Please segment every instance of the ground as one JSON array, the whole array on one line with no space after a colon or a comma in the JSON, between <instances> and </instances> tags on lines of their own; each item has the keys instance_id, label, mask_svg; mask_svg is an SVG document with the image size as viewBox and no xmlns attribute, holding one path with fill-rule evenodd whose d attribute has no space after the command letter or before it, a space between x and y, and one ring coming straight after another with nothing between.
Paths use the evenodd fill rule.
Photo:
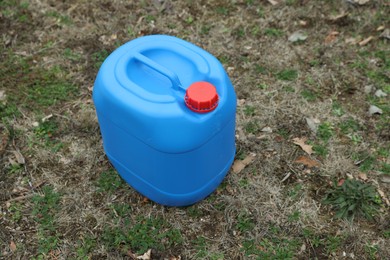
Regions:
<instances>
[{"instance_id":1,"label":"ground","mask_svg":"<svg viewBox=\"0 0 390 260\"><path fill-rule=\"evenodd\" d=\"M1 0L0 5L0 191L0 259L133 259L139 256L154 259L390 259L389 191L390 187L390 88L389 2L385 0L359 0L329 1L289 0L171 1L167 0L119 1ZM117 47L130 40L148 34L168 34L187 40L203 48L218 58L228 73L237 94L236 157L235 166L214 193L204 200L192 206L180 208L162 206L148 200L125 183L117 174L105 155L91 96L95 77L102 62Z\"/></svg>"}]
</instances>

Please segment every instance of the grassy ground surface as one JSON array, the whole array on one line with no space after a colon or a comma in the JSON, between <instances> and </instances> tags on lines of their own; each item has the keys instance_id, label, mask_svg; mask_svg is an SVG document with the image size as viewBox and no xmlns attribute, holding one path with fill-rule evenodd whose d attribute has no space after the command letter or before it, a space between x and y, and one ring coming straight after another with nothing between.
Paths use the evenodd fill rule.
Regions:
<instances>
[{"instance_id":1,"label":"grassy ground surface","mask_svg":"<svg viewBox=\"0 0 390 260\"><path fill-rule=\"evenodd\" d=\"M390 187L390 88L389 2L385 0L368 1L363 5L350 1L279 0L183 1L111 1L1 0L0 8L0 259L133 259L150 251L152 259L390 259L389 191ZM105 157L91 96L94 79L102 62L115 48L132 39L148 34L169 34L190 41L212 53L222 62L234 85L238 98L237 123L237 165L249 156L253 157L243 170L231 171L216 192L200 203L184 208L163 207L147 200L122 181ZM380 109L379 113L369 114L370 105Z\"/></svg>"}]
</instances>

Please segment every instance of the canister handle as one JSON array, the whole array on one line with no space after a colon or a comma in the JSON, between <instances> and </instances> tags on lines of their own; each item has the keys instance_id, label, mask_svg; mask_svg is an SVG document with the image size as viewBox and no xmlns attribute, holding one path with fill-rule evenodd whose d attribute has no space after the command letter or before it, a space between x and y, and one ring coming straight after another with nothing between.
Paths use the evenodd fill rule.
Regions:
<instances>
[{"instance_id":1,"label":"canister handle","mask_svg":"<svg viewBox=\"0 0 390 260\"><path fill-rule=\"evenodd\" d=\"M152 69L168 78L171 81L173 89L177 90L181 89L181 83L177 75L173 72L162 66L156 62L147 57L146 56L139 53L136 53L134 56L135 59Z\"/></svg>"}]
</instances>

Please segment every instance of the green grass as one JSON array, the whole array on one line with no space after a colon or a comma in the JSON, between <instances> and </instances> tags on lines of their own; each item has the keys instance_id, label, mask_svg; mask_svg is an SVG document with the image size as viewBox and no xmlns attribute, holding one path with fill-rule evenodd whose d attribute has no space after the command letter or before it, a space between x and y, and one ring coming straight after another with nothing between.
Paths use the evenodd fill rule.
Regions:
<instances>
[{"instance_id":1,"label":"green grass","mask_svg":"<svg viewBox=\"0 0 390 260\"><path fill-rule=\"evenodd\" d=\"M256 86L260 89L264 90L269 88L269 86L267 84L263 83L259 84Z\"/></svg>"},{"instance_id":2,"label":"green grass","mask_svg":"<svg viewBox=\"0 0 390 260\"><path fill-rule=\"evenodd\" d=\"M225 16L229 14L229 9L223 6L218 6L215 10L217 14L223 15Z\"/></svg>"},{"instance_id":3,"label":"green grass","mask_svg":"<svg viewBox=\"0 0 390 260\"><path fill-rule=\"evenodd\" d=\"M43 139L47 140L47 141L57 132L58 128L58 127L57 123L53 120L50 120L50 119L40 123L39 124L38 126L34 128L34 132L37 137Z\"/></svg>"},{"instance_id":4,"label":"green grass","mask_svg":"<svg viewBox=\"0 0 390 260\"><path fill-rule=\"evenodd\" d=\"M198 259L203 259L207 256L208 252L207 248L207 244L206 239L202 236L200 236L196 238L193 243L194 243L194 246L197 251L196 255L195 253L195 258Z\"/></svg>"},{"instance_id":5,"label":"green grass","mask_svg":"<svg viewBox=\"0 0 390 260\"><path fill-rule=\"evenodd\" d=\"M97 243L97 239L94 237L90 235L85 235L87 236L83 236L80 240L78 240L76 248L77 258L77 259L81 259L86 260L91 258L89 255L95 250Z\"/></svg>"},{"instance_id":6,"label":"green grass","mask_svg":"<svg viewBox=\"0 0 390 260\"><path fill-rule=\"evenodd\" d=\"M64 55L68 60L75 61L80 61L82 57L82 55L70 49L71 48L66 48L64 51Z\"/></svg>"},{"instance_id":7,"label":"green grass","mask_svg":"<svg viewBox=\"0 0 390 260\"><path fill-rule=\"evenodd\" d=\"M98 188L97 192L114 192L119 188L125 185L125 183L119 175L115 170L110 170L108 171L102 172L96 184Z\"/></svg>"},{"instance_id":8,"label":"green grass","mask_svg":"<svg viewBox=\"0 0 390 260\"><path fill-rule=\"evenodd\" d=\"M253 220L248 214L244 213L240 213L237 218L236 229L242 232L247 232L252 230L255 226L255 224Z\"/></svg>"},{"instance_id":9,"label":"green grass","mask_svg":"<svg viewBox=\"0 0 390 260\"><path fill-rule=\"evenodd\" d=\"M303 191L302 192L303 187L302 184L297 184L291 188L290 189L288 192L288 195L292 200L296 200L298 197L302 195Z\"/></svg>"},{"instance_id":10,"label":"green grass","mask_svg":"<svg viewBox=\"0 0 390 260\"><path fill-rule=\"evenodd\" d=\"M323 245L323 239L321 239L321 235L316 233L312 230L309 228L304 228L302 231L303 236L313 248L317 248L321 245Z\"/></svg>"},{"instance_id":11,"label":"green grass","mask_svg":"<svg viewBox=\"0 0 390 260\"><path fill-rule=\"evenodd\" d=\"M360 166L359 164L359 169L363 172L367 172L374 169L376 165L376 159L375 157L371 155L366 153L362 153L361 155L358 155L359 161L361 161Z\"/></svg>"},{"instance_id":12,"label":"green grass","mask_svg":"<svg viewBox=\"0 0 390 260\"><path fill-rule=\"evenodd\" d=\"M199 206L194 205L187 208L187 213L190 217L195 218L201 217L203 215L202 211L197 207Z\"/></svg>"},{"instance_id":13,"label":"green grass","mask_svg":"<svg viewBox=\"0 0 390 260\"><path fill-rule=\"evenodd\" d=\"M266 28L264 32L265 35L273 37L278 37L283 35L285 33L282 30L274 28Z\"/></svg>"},{"instance_id":14,"label":"green grass","mask_svg":"<svg viewBox=\"0 0 390 260\"><path fill-rule=\"evenodd\" d=\"M343 121L339 124L339 127L342 133L346 135L346 134L353 133L358 131L362 128L358 122L352 118L349 118Z\"/></svg>"},{"instance_id":15,"label":"green grass","mask_svg":"<svg viewBox=\"0 0 390 260\"><path fill-rule=\"evenodd\" d=\"M131 215L132 213L132 208L130 205L122 203L114 203L110 206L114 214L112 215L115 217L119 216L120 217L127 217Z\"/></svg>"},{"instance_id":16,"label":"green grass","mask_svg":"<svg viewBox=\"0 0 390 260\"><path fill-rule=\"evenodd\" d=\"M7 168L7 172L10 174L19 174L23 172L24 168L24 166L20 164L16 163L17 164L12 164Z\"/></svg>"},{"instance_id":17,"label":"green grass","mask_svg":"<svg viewBox=\"0 0 390 260\"><path fill-rule=\"evenodd\" d=\"M283 137L284 139L288 139L290 135L290 130L286 128L282 127L283 128L277 129L276 133Z\"/></svg>"},{"instance_id":18,"label":"green grass","mask_svg":"<svg viewBox=\"0 0 390 260\"><path fill-rule=\"evenodd\" d=\"M7 88L6 94L7 96L6 105L0 103L0 116L10 119L21 116L20 109L32 110L35 112L41 113L54 106L62 102L67 101L75 97L78 93L78 88L66 79L64 67L59 66L55 66L49 69L45 69L39 66L35 66L31 58L23 58L9 52L5 52L5 58L0 64L4 69L0 70L0 77L8 79L2 84L9 86L16 86L12 88Z\"/></svg>"},{"instance_id":19,"label":"green grass","mask_svg":"<svg viewBox=\"0 0 390 260\"><path fill-rule=\"evenodd\" d=\"M225 259L224 256L224 254L219 252L210 252L208 248L208 244L206 240L207 239L202 236L200 236L196 238L193 243L195 248L197 251L194 257L196 258L194 259L209 259L218 260Z\"/></svg>"},{"instance_id":20,"label":"green grass","mask_svg":"<svg viewBox=\"0 0 390 260\"><path fill-rule=\"evenodd\" d=\"M122 219L122 226L106 227L102 235L101 239L106 246L112 249L116 249L121 248L123 252L130 249L135 251L139 254L145 253L148 249L153 248L159 250L163 250L166 248L182 244L182 238L180 230L174 228L161 218L155 217L149 217L139 216L134 220L127 218Z\"/></svg>"},{"instance_id":21,"label":"green grass","mask_svg":"<svg viewBox=\"0 0 390 260\"><path fill-rule=\"evenodd\" d=\"M64 15L58 12L54 11L50 11L46 13L46 16L51 17L55 17L58 23L58 24L63 25L69 26L73 24L73 22L71 18L67 15Z\"/></svg>"},{"instance_id":22,"label":"green grass","mask_svg":"<svg viewBox=\"0 0 390 260\"><path fill-rule=\"evenodd\" d=\"M311 90L307 89L304 89L301 93L302 97L308 101L315 101L317 98L317 94Z\"/></svg>"},{"instance_id":23,"label":"green grass","mask_svg":"<svg viewBox=\"0 0 390 260\"><path fill-rule=\"evenodd\" d=\"M332 124L328 122L325 122L321 124L318 126L317 134L317 137L325 143L326 143L332 138L333 134L333 128Z\"/></svg>"},{"instance_id":24,"label":"green grass","mask_svg":"<svg viewBox=\"0 0 390 260\"><path fill-rule=\"evenodd\" d=\"M225 55L220 55L222 56L218 56L218 60L223 64L227 64L231 61L230 60L229 56Z\"/></svg>"},{"instance_id":25,"label":"green grass","mask_svg":"<svg viewBox=\"0 0 390 260\"><path fill-rule=\"evenodd\" d=\"M254 116L256 114L256 110L255 107L248 105L247 104L244 108L244 114L247 116Z\"/></svg>"},{"instance_id":26,"label":"green grass","mask_svg":"<svg viewBox=\"0 0 390 260\"><path fill-rule=\"evenodd\" d=\"M264 74L263 75L268 73L268 69L265 67L258 64L255 64L255 72L260 74Z\"/></svg>"},{"instance_id":27,"label":"green grass","mask_svg":"<svg viewBox=\"0 0 390 260\"><path fill-rule=\"evenodd\" d=\"M281 238L271 237L273 238L264 238L260 241L256 242L253 240L247 240L242 243L243 246L242 249L245 253L246 256L256 256L257 259L293 259L297 250L299 246L299 242L295 239L291 239Z\"/></svg>"},{"instance_id":28,"label":"green grass","mask_svg":"<svg viewBox=\"0 0 390 260\"><path fill-rule=\"evenodd\" d=\"M96 52L92 54L92 59L94 63L94 67L97 69L99 69L104 61L109 55L110 54L108 50L103 49L101 50Z\"/></svg>"},{"instance_id":29,"label":"green grass","mask_svg":"<svg viewBox=\"0 0 390 260\"><path fill-rule=\"evenodd\" d=\"M284 69L286 70L282 70L277 73L276 74L276 78L280 80L287 81L292 81L296 79L297 79L298 75L298 71L297 71L293 69Z\"/></svg>"},{"instance_id":30,"label":"green grass","mask_svg":"<svg viewBox=\"0 0 390 260\"><path fill-rule=\"evenodd\" d=\"M232 34L236 36L238 38L243 38L245 35L245 30L242 28L238 28L234 30L233 30Z\"/></svg>"},{"instance_id":31,"label":"green grass","mask_svg":"<svg viewBox=\"0 0 390 260\"><path fill-rule=\"evenodd\" d=\"M61 196L59 193L55 192L53 188L49 186L44 186L42 189L43 195L35 195L32 199L33 205L32 214L34 217L35 222L37 222L38 226L38 260L44 255L58 247L57 246L59 241L59 233L57 233L57 221L56 214L60 208L60 204Z\"/></svg>"},{"instance_id":32,"label":"green grass","mask_svg":"<svg viewBox=\"0 0 390 260\"><path fill-rule=\"evenodd\" d=\"M379 169L379 171L380 171L385 174L390 175L390 164L386 163L382 163Z\"/></svg>"},{"instance_id":33,"label":"green grass","mask_svg":"<svg viewBox=\"0 0 390 260\"><path fill-rule=\"evenodd\" d=\"M379 248L377 244L366 244L365 249L368 254L369 258L370 259L374 260L378 259L377 253L378 253Z\"/></svg>"},{"instance_id":34,"label":"green grass","mask_svg":"<svg viewBox=\"0 0 390 260\"><path fill-rule=\"evenodd\" d=\"M325 158L328 154L329 153L326 144L313 144L313 150L315 154L323 158Z\"/></svg>"},{"instance_id":35,"label":"green grass","mask_svg":"<svg viewBox=\"0 0 390 260\"><path fill-rule=\"evenodd\" d=\"M288 216L288 221L291 222L296 222L300 219L301 215L300 211L298 210L295 211L291 214Z\"/></svg>"},{"instance_id":36,"label":"green grass","mask_svg":"<svg viewBox=\"0 0 390 260\"><path fill-rule=\"evenodd\" d=\"M245 124L244 128L247 133L255 134L259 132L260 131L260 127L258 123L256 122L258 121L249 121L249 122Z\"/></svg>"},{"instance_id":37,"label":"green grass","mask_svg":"<svg viewBox=\"0 0 390 260\"><path fill-rule=\"evenodd\" d=\"M340 247L343 240L343 237L335 235L328 235L323 243L325 244L325 248L327 253L330 255L330 254L335 252L339 250Z\"/></svg>"},{"instance_id":38,"label":"green grass","mask_svg":"<svg viewBox=\"0 0 390 260\"><path fill-rule=\"evenodd\" d=\"M8 209L11 215L11 220L12 218L13 222L18 222L22 219L23 213L22 215L23 206L22 204L17 202L12 202Z\"/></svg>"},{"instance_id":39,"label":"green grass","mask_svg":"<svg viewBox=\"0 0 390 260\"><path fill-rule=\"evenodd\" d=\"M53 152L57 152L63 148L64 144L58 140L57 133L59 132L58 125L54 118L50 118L50 119L44 121L40 120L38 121L40 122L38 126L33 129L35 136L36 137L31 140L30 141L30 146L35 145L50 149Z\"/></svg>"},{"instance_id":40,"label":"green grass","mask_svg":"<svg viewBox=\"0 0 390 260\"><path fill-rule=\"evenodd\" d=\"M62 82L38 81L40 82L33 83L28 89L28 101L31 103L36 102L34 103L44 107L48 107L56 104L61 101L69 100L69 95L76 92L77 90L75 86L71 84L64 82Z\"/></svg>"},{"instance_id":41,"label":"green grass","mask_svg":"<svg viewBox=\"0 0 390 260\"><path fill-rule=\"evenodd\" d=\"M270 223L268 232L263 236L261 240L257 241L250 239L246 239L242 242L242 246L241 250L245 253L246 256L255 257L258 259L293 259L302 243L299 239L288 239L285 234L280 227Z\"/></svg>"},{"instance_id":42,"label":"green grass","mask_svg":"<svg viewBox=\"0 0 390 260\"><path fill-rule=\"evenodd\" d=\"M381 200L374 187L370 184L366 183L353 179L346 179L342 185L338 186L336 181L333 187L329 190L328 190L325 198L322 202L327 205L331 205L336 211L336 217L341 218L353 220L356 216L360 216L365 218L369 220L373 220L373 217L377 214L381 204Z\"/></svg>"}]
</instances>

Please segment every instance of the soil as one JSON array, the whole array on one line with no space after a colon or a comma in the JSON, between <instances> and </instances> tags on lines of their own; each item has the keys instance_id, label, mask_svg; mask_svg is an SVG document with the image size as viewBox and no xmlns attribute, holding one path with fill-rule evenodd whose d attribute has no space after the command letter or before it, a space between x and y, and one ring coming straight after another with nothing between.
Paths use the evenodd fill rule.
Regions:
<instances>
[{"instance_id":1,"label":"soil","mask_svg":"<svg viewBox=\"0 0 390 260\"><path fill-rule=\"evenodd\" d=\"M390 25L388 1L250 0L179 1L161 0L131 1L70 1L48 0L36 1L2 0L0 4L0 227L0 259L137 259L151 249L150 259L390 259L389 191L390 145L390 94L389 39L384 36ZM256 158L239 173L231 170L218 189L206 199L192 206L181 208L164 207L145 198L120 179L105 155L92 99L93 84L101 63L116 48L133 39L149 34L167 34L189 41L208 51L220 60L233 83L238 99L236 129L237 161L254 154ZM335 218L336 209L322 202L335 183L348 178L352 178L373 186L379 207L372 220L358 214L353 220ZM296 138L307 138L306 143L314 147L314 153L309 155L292 141ZM290 42L288 37L298 31L307 37L304 41ZM319 166L311 167L295 161L301 157L315 161ZM378 106L383 113L372 115L368 113L370 105ZM378 89L388 94L381 97L374 96ZM315 122L316 130L307 123L309 119Z\"/></svg>"}]
</instances>

